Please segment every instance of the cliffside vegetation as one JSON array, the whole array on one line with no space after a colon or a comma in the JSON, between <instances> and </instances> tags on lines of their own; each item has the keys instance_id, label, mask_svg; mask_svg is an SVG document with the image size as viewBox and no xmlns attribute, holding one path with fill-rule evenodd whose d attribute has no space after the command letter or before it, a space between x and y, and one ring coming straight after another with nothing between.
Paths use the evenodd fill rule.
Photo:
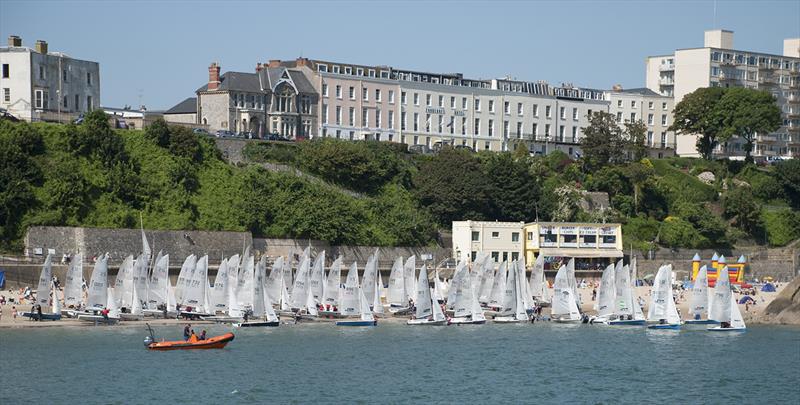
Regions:
<instances>
[{"instance_id":1,"label":"cliffside vegetation","mask_svg":"<svg viewBox=\"0 0 800 405\"><path fill-rule=\"evenodd\" d=\"M250 230L257 236L320 239L343 244L382 245L423 245L435 242L437 229L449 229L451 220L476 219L511 221L555 220L623 222L625 245L645 250L655 245L675 247L724 247L743 242L783 245L800 236L800 161L788 161L766 169L742 163L675 158L658 160L584 159L574 160L561 153L532 157L521 149L509 153L471 152L446 148L436 155L412 155L401 145L379 142L353 142L328 139L295 143L250 143L243 152L251 162L278 162L298 168L330 183L325 184L289 173L270 171L255 164L234 166L224 161L210 138L196 135L186 129L158 123L143 131L117 131L110 128L102 112L92 112L81 125L35 124L0 122L0 250L20 251L25 230L32 225L54 225L107 227L138 227L140 212L148 229ZM611 206L585 213L578 204L582 191L607 191ZM696 177L707 170L715 179L707 183Z\"/></svg>"}]
</instances>

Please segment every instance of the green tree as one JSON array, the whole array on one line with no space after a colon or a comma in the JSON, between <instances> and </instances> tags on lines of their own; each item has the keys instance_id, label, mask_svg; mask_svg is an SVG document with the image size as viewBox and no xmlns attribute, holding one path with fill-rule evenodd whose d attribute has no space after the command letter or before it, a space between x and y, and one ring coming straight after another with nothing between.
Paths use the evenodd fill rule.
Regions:
<instances>
[{"instance_id":1,"label":"green tree","mask_svg":"<svg viewBox=\"0 0 800 405\"><path fill-rule=\"evenodd\" d=\"M646 163L632 162L625 167L625 174L632 186L634 194L633 198L634 208L634 212L638 214L639 207L641 200L643 190L647 183L655 173L654 169L649 163L649 161L645 160Z\"/></svg>"},{"instance_id":2,"label":"green tree","mask_svg":"<svg viewBox=\"0 0 800 405\"><path fill-rule=\"evenodd\" d=\"M202 150L198 139L198 135L194 134L191 129L185 127L175 126L169 127L169 150L173 155L188 159L193 163L197 163L202 162Z\"/></svg>"},{"instance_id":3,"label":"green tree","mask_svg":"<svg viewBox=\"0 0 800 405\"><path fill-rule=\"evenodd\" d=\"M791 206L796 209L800 209L800 160L796 159L793 159L781 162L774 166L774 175L782 186Z\"/></svg>"},{"instance_id":4,"label":"green tree","mask_svg":"<svg viewBox=\"0 0 800 405\"><path fill-rule=\"evenodd\" d=\"M756 134L767 134L776 130L781 126L781 112L775 101L773 95L765 91L746 88L730 88L724 94L717 105L718 113L724 116L721 134L724 139L735 135L745 140L745 161L749 162L753 161L751 154L755 140Z\"/></svg>"},{"instance_id":5,"label":"green tree","mask_svg":"<svg viewBox=\"0 0 800 405\"><path fill-rule=\"evenodd\" d=\"M451 221L470 219L485 219L484 212L488 203L487 192L489 188L489 183L483 174L480 161L472 153L445 147L439 154L421 163L418 171L414 174L413 181L420 204L428 209L438 223L443 226L450 226Z\"/></svg>"},{"instance_id":6,"label":"green tree","mask_svg":"<svg viewBox=\"0 0 800 405\"><path fill-rule=\"evenodd\" d=\"M489 218L507 221L523 221L535 219L535 206L538 195L538 186L528 174L527 158L517 159L510 153L493 153L483 162L483 171L490 185L489 211L485 214Z\"/></svg>"},{"instance_id":7,"label":"green tree","mask_svg":"<svg viewBox=\"0 0 800 405\"><path fill-rule=\"evenodd\" d=\"M163 118L159 118L145 128L145 136L153 142L158 145L165 148L169 146L170 140L170 128L166 122Z\"/></svg>"},{"instance_id":8,"label":"green tree","mask_svg":"<svg viewBox=\"0 0 800 405\"><path fill-rule=\"evenodd\" d=\"M638 121L625 123L625 131L624 138L625 148L629 157L633 161L639 161L648 156L646 141L647 131L647 126L639 119Z\"/></svg>"},{"instance_id":9,"label":"green tree","mask_svg":"<svg viewBox=\"0 0 800 405\"><path fill-rule=\"evenodd\" d=\"M615 117L611 114L602 111L598 111L589 116L589 125L583 129L584 136L581 140L581 147L584 154L584 159L589 170L597 170L610 164L621 162L624 157L625 145L626 143L623 137L624 130L618 124Z\"/></svg>"},{"instance_id":10,"label":"green tree","mask_svg":"<svg viewBox=\"0 0 800 405\"><path fill-rule=\"evenodd\" d=\"M708 241L705 237L698 233L691 223L683 219L676 217L667 217L662 224L659 233L659 239L662 244L671 248L697 248L708 245Z\"/></svg>"},{"instance_id":11,"label":"green tree","mask_svg":"<svg viewBox=\"0 0 800 405\"><path fill-rule=\"evenodd\" d=\"M711 160L713 155L713 149L717 146L719 137L724 127L723 122L724 116L718 111L717 106L724 94L726 89L718 87L711 87L698 89L686 95L675 107L673 111L673 124L668 128L680 135L698 135L696 146L698 151L704 159Z\"/></svg>"},{"instance_id":12,"label":"green tree","mask_svg":"<svg viewBox=\"0 0 800 405\"><path fill-rule=\"evenodd\" d=\"M723 200L724 215L734 223L732 224L758 240L763 239L763 223L761 217L761 206L754 200L750 187L736 187L725 194Z\"/></svg>"}]
</instances>

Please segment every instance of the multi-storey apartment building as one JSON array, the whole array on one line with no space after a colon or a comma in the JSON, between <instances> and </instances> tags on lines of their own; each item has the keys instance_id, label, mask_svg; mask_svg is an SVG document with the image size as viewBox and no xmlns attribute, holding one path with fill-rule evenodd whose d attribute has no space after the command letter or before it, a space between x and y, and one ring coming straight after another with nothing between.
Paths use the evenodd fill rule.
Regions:
<instances>
[{"instance_id":1,"label":"multi-storey apartment building","mask_svg":"<svg viewBox=\"0 0 800 405\"><path fill-rule=\"evenodd\" d=\"M783 126L773 133L757 135L753 156L800 156L800 38L784 40L783 56L754 51L735 50L733 44L733 32L724 30L705 31L704 46L699 48L679 49L672 54L648 57L646 61L646 84L648 88L665 96L673 96L676 104L687 94L704 87L743 87L766 90L774 95L783 115ZM687 156L697 156L695 136L677 136L677 154ZM721 156L735 156L744 154L742 141L735 138L725 145L720 145L715 152Z\"/></svg>"},{"instance_id":2,"label":"multi-storey apartment building","mask_svg":"<svg viewBox=\"0 0 800 405\"><path fill-rule=\"evenodd\" d=\"M11 35L8 39L8 46L0 48L0 106L14 116L27 121L68 121L87 111L97 108L100 104L100 84L99 63L77 59L60 52L50 52L46 41L38 40L33 48L24 47L20 37Z\"/></svg>"},{"instance_id":3,"label":"multi-storey apartment building","mask_svg":"<svg viewBox=\"0 0 800 405\"><path fill-rule=\"evenodd\" d=\"M661 158L675 155L676 140L674 132L668 129L671 124L673 107L673 97L659 94L647 88L624 89L616 85L611 91L606 92L606 98L610 102L609 111L617 120L620 125L629 122L641 121L647 128L646 141L651 157Z\"/></svg>"}]
</instances>

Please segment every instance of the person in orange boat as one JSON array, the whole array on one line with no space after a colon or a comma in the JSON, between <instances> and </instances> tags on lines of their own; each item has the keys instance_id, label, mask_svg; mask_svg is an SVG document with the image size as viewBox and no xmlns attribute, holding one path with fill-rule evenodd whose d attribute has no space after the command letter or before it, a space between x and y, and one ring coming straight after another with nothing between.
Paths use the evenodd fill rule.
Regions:
<instances>
[{"instance_id":1,"label":"person in orange boat","mask_svg":"<svg viewBox=\"0 0 800 405\"><path fill-rule=\"evenodd\" d=\"M199 340L206 340L206 330L203 330L200 335Z\"/></svg>"},{"instance_id":2,"label":"person in orange boat","mask_svg":"<svg viewBox=\"0 0 800 405\"><path fill-rule=\"evenodd\" d=\"M192 328L191 333L189 338L189 342L194 343L198 341L198 338L193 329Z\"/></svg>"}]
</instances>

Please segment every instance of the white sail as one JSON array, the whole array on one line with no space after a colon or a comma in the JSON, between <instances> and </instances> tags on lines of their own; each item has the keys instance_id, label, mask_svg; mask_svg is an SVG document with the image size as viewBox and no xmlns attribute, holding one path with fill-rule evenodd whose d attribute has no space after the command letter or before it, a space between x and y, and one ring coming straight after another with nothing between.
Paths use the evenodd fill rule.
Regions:
<instances>
[{"instance_id":1,"label":"white sail","mask_svg":"<svg viewBox=\"0 0 800 405\"><path fill-rule=\"evenodd\" d=\"M340 255L333 263L330 268L326 281L322 302L324 305L337 306L341 282L341 275L342 259Z\"/></svg>"},{"instance_id":2,"label":"white sail","mask_svg":"<svg viewBox=\"0 0 800 405\"><path fill-rule=\"evenodd\" d=\"M214 280L214 286L212 290L212 313L218 311L227 312L229 299L228 295L229 291L227 284L229 278L228 275L228 261L223 258L220 263Z\"/></svg>"},{"instance_id":3,"label":"white sail","mask_svg":"<svg viewBox=\"0 0 800 405\"><path fill-rule=\"evenodd\" d=\"M671 275L668 270L667 266L661 265L653 281L653 285L651 291L651 301L648 309L647 320L652 322L667 318L668 300L668 296L671 290Z\"/></svg>"},{"instance_id":4,"label":"white sail","mask_svg":"<svg viewBox=\"0 0 800 405\"><path fill-rule=\"evenodd\" d=\"M503 306L508 274L507 267L508 265L506 261L503 261L498 269L494 278L492 290L488 304L489 306L498 308Z\"/></svg>"},{"instance_id":5,"label":"white sail","mask_svg":"<svg viewBox=\"0 0 800 405\"><path fill-rule=\"evenodd\" d=\"M444 321L446 318L443 312L442 308L436 301L432 302L432 309L433 321L437 322ZM433 294L433 291L431 290L431 294Z\"/></svg>"},{"instance_id":6,"label":"white sail","mask_svg":"<svg viewBox=\"0 0 800 405\"><path fill-rule=\"evenodd\" d=\"M323 250L316 258L312 267L309 279L309 288L315 300L321 302L323 298L325 273L324 274L325 258L325 251Z\"/></svg>"},{"instance_id":7,"label":"white sail","mask_svg":"<svg viewBox=\"0 0 800 405\"><path fill-rule=\"evenodd\" d=\"M467 276L461 278L459 281L453 281L453 285L452 287L456 289L456 294L454 308L454 317L462 317L471 316L473 311L473 289L471 285L471 277L465 272L463 273Z\"/></svg>"},{"instance_id":8,"label":"white sail","mask_svg":"<svg viewBox=\"0 0 800 405\"><path fill-rule=\"evenodd\" d=\"M360 310L360 303L359 299L360 289L358 283L358 271L356 262L354 262L349 269L339 309L339 312L344 315L358 315Z\"/></svg>"},{"instance_id":9,"label":"white sail","mask_svg":"<svg viewBox=\"0 0 800 405\"><path fill-rule=\"evenodd\" d=\"M496 276L495 274L494 263L493 261L488 259L484 261L482 268L481 286L480 288L479 301L482 303L488 303L491 297L492 290L494 286L494 280Z\"/></svg>"},{"instance_id":10,"label":"white sail","mask_svg":"<svg viewBox=\"0 0 800 405\"><path fill-rule=\"evenodd\" d=\"M525 298L528 294L527 289L527 284L524 273L524 261L517 261L517 267L515 283L515 308L514 315L516 319L525 321L529 320L527 313L527 309L528 307L525 302Z\"/></svg>"},{"instance_id":11,"label":"white sail","mask_svg":"<svg viewBox=\"0 0 800 405\"><path fill-rule=\"evenodd\" d=\"M237 299L237 309L242 311L253 308L254 299L255 267L254 255L247 255L243 257L242 268L238 280L237 291L236 295Z\"/></svg>"},{"instance_id":12,"label":"white sail","mask_svg":"<svg viewBox=\"0 0 800 405\"><path fill-rule=\"evenodd\" d=\"M279 256L273 263L268 277L266 277L265 293L271 300L271 305L278 304L280 297L280 282L282 277L283 257Z\"/></svg>"},{"instance_id":13,"label":"white sail","mask_svg":"<svg viewBox=\"0 0 800 405\"><path fill-rule=\"evenodd\" d=\"M668 292L667 310L666 313L666 322L673 325L682 323L676 306L671 285ZM671 267L670 270L671 273Z\"/></svg>"},{"instance_id":14,"label":"white sail","mask_svg":"<svg viewBox=\"0 0 800 405\"><path fill-rule=\"evenodd\" d=\"M135 260L133 268L133 284L137 292L140 302L147 299L148 281L148 267L149 255L141 254ZM131 291L131 305L133 305L133 291Z\"/></svg>"},{"instance_id":15,"label":"white sail","mask_svg":"<svg viewBox=\"0 0 800 405\"><path fill-rule=\"evenodd\" d=\"M470 292L471 312L470 316L472 321L481 321L485 320L483 309L482 309L476 293L473 290L473 286L468 286ZM464 282L469 283L468 279L465 279Z\"/></svg>"},{"instance_id":16,"label":"white sail","mask_svg":"<svg viewBox=\"0 0 800 405\"><path fill-rule=\"evenodd\" d=\"M143 315L143 309L141 301L138 292L138 288L136 283L134 283L132 295L132 300L130 313L133 315Z\"/></svg>"},{"instance_id":17,"label":"white sail","mask_svg":"<svg viewBox=\"0 0 800 405\"><path fill-rule=\"evenodd\" d=\"M382 275L380 271L378 271L378 284L379 294L380 298L387 298L387 289L384 284L382 277Z\"/></svg>"},{"instance_id":18,"label":"white sail","mask_svg":"<svg viewBox=\"0 0 800 405\"><path fill-rule=\"evenodd\" d=\"M192 277L184 287L182 306L191 306L194 312L207 312L208 308L205 307L206 297L206 291L208 283L207 271L208 269L208 256L204 256L198 260L197 260L194 272L192 273Z\"/></svg>"},{"instance_id":19,"label":"white sail","mask_svg":"<svg viewBox=\"0 0 800 405\"><path fill-rule=\"evenodd\" d=\"M439 278L438 268L434 275L434 291L433 298L435 302L434 305L440 301L444 301L447 296L445 287L443 281Z\"/></svg>"},{"instance_id":20,"label":"white sail","mask_svg":"<svg viewBox=\"0 0 800 405\"><path fill-rule=\"evenodd\" d=\"M108 283L107 255L101 255L95 262L88 289L87 308L91 310L101 310L106 307L110 297L111 297L113 301L113 296L108 295L109 290Z\"/></svg>"},{"instance_id":21,"label":"white sail","mask_svg":"<svg viewBox=\"0 0 800 405\"><path fill-rule=\"evenodd\" d=\"M603 317L607 317L613 314L616 288L615 287L615 269L613 264L609 264L602 274L600 287L597 298L598 316Z\"/></svg>"},{"instance_id":22,"label":"white sail","mask_svg":"<svg viewBox=\"0 0 800 405\"><path fill-rule=\"evenodd\" d=\"M730 324L732 328L745 328L746 326L742 316L741 312L735 298L731 293L730 303L731 307L730 311L731 313L731 317Z\"/></svg>"},{"instance_id":23,"label":"white sail","mask_svg":"<svg viewBox=\"0 0 800 405\"><path fill-rule=\"evenodd\" d=\"M252 316L255 318L260 318L265 316L266 310L264 286L265 282L266 264L265 262L266 256L262 256L261 260L255 265L253 288L253 295Z\"/></svg>"},{"instance_id":24,"label":"white sail","mask_svg":"<svg viewBox=\"0 0 800 405\"><path fill-rule=\"evenodd\" d=\"M281 298L280 303L280 309L283 311L287 311L291 310L290 302L291 302L287 288L284 280L282 277L280 287Z\"/></svg>"},{"instance_id":25,"label":"white sail","mask_svg":"<svg viewBox=\"0 0 800 405\"><path fill-rule=\"evenodd\" d=\"M175 297L174 287L171 284L171 283L167 277L167 296L166 301L167 309L169 310L176 309L177 307L177 301Z\"/></svg>"},{"instance_id":26,"label":"white sail","mask_svg":"<svg viewBox=\"0 0 800 405\"><path fill-rule=\"evenodd\" d=\"M227 284L228 288L229 306L231 305L231 300L236 300L236 296L237 292L239 271L241 267L240 265L241 257L237 254L228 259L228 277Z\"/></svg>"},{"instance_id":27,"label":"white sail","mask_svg":"<svg viewBox=\"0 0 800 405\"><path fill-rule=\"evenodd\" d=\"M273 308L272 303L273 301L269 295L268 291L266 288L264 291L264 303L266 318L267 322L275 322L279 320L279 319Z\"/></svg>"},{"instance_id":28,"label":"white sail","mask_svg":"<svg viewBox=\"0 0 800 405\"><path fill-rule=\"evenodd\" d=\"M292 262L292 256L290 256L283 262L283 277L285 289L289 292L293 285Z\"/></svg>"},{"instance_id":29,"label":"white sail","mask_svg":"<svg viewBox=\"0 0 800 405\"><path fill-rule=\"evenodd\" d=\"M377 280L378 254L378 249L376 249L373 255L371 255L368 259L363 273L361 285L364 292L365 296L370 298L370 303L374 294Z\"/></svg>"},{"instance_id":30,"label":"white sail","mask_svg":"<svg viewBox=\"0 0 800 405\"><path fill-rule=\"evenodd\" d=\"M727 267L726 265L723 269L719 270L714 289L714 295L712 301L711 310L709 314L709 318L716 321L730 323L732 318L732 307L730 303L732 295Z\"/></svg>"},{"instance_id":31,"label":"white sail","mask_svg":"<svg viewBox=\"0 0 800 405\"><path fill-rule=\"evenodd\" d=\"M515 312L516 300L516 282L517 270L516 272L517 261L512 261L509 268L503 293L502 309L499 311L501 315L510 315Z\"/></svg>"},{"instance_id":32,"label":"white sail","mask_svg":"<svg viewBox=\"0 0 800 405\"><path fill-rule=\"evenodd\" d=\"M691 290L690 307L690 314L693 319L701 319L708 314L709 308L709 294L707 270L706 264L699 269Z\"/></svg>"},{"instance_id":33,"label":"white sail","mask_svg":"<svg viewBox=\"0 0 800 405\"><path fill-rule=\"evenodd\" d=\"M580 319L580 315L573 292L573 288L569 279L567 266L561 266L556 275L554 283L554 295L552 301L552 306L551 315L555 318L574 320Z\"/></svg>"},{"instance_id":34,"label":"white sail","mask_svg":"<svg viewBox=\"0 0 800 405\"><path fill-rule=\"evenodd\" d=\"M358 288L360 309L359 307L361 321L374 321L374 317L371 310L370 311L369 303L366 298L364 292L364 288Z\"/></svg>"},{"instance_id":35,"label":"white sail","mask_svg":"<svg viewBox=\"0 0 800 405\"><path fill-rule=\"evenodd\" d=\"M318 312L317 303L313 296L313 293L309 290L307 294L307 297L305 306L307 314L314 316L318 316Z\"/></svg>"},{"instance_id":36,"label":"white sail","mask_svg":"<svg viewBox=\"0 0 800 405\"><path fill-rule=\"evenodd\" d=\"M372 305L372 310L374 314L378 314L380 315L384 314L384 308L380 298L380 285L376 282L376 287L373 294L374 295L374 299Z\"/></svg>"},{"instance_id":37,"label":"white sail","mask_svg":"<svg viewBox=\"0 0 800 405\"><path fill-rule=\"evenodd\" d=\"M621 316L633 315L633 309L631 299L631 291L630 276L628 268L624 266L622 260L619 260L615 269L615 283L616 287L615 296L615 314Z\"/></svg>"},{"instance_id":38,"label":"white sail","mask_svg":"<svg viewBox=\"0 0 800 405\"><path fill-rule=\"evenodd\" d=\"M124 259L118 270L115 280L113 290L115 294L113 298L117 307L125 307L130 308L132 290L133 286L133 275L134 259L132 255L130 255Z\"/></svg>"},{"instance_id":39,"label":"white sail","mask_svg":"<svg viewBox=\"0 0 800 405\"><path fill-rule=\"evenodd\" d=\"M184 289L187 284L191 282L191 272L192 274L196 265L196 257L194 254L190 254L184 261L179 272L174 291L176 299L178 303L183 303L183 297Z\"/></svg>"},{"instance_id":40,"label":"white sail","mask_svg":"<svg viewBox=\"0 0 800 405\"><path fill-rule=\"evenodd\" d=\"M411 255L406 261L404 265L404 271L405 291L407 299L416 297L416 260L414 255ZM407 305L406 301L403 305Z\"/></svg>"},{"instance_id":41,"label":"white sail","mask_svg":"<svg viewBox=\"0 0 800 405\"><path fill-rule=\"evenodd\" d=\"M83 306L83 292L82 288L83 282L83 257L81 253L77 253L72 257L69 268L66 274L64 289L64 304L67 308L72 307L77 308Z\"/></svg>"},{"instance_id":42,"label":"white sail","mask_svg":"<svg viewBox=\"0 0 800 405\"><path fill-rule=\"evenodd\" d=\"M159 267L162 262L163 254L160 250L155 260L148 284L148 292L146 301L148 308L153 309L157 308L160 305L164 304L166 297L166 283L164 279L168 276L167 269L160 269Z\"/></svg>"},{"instance_id":43,"label":"white sail","mask_svg":"<svg viewBox=\"0 0 800 405\"><path fill-rule=\"evenodd\" d=\"M42 266L36 292L36 299L35 303L43 307L50 306L50 304L53 280L53 275L51 261L51 255L48 254Z\"/></svg>"},{"instance_id":44,"label":"white sail","mask_svg":"<svg viewBox=\"0 0 800 405\"><path fill-rule=\"evenodd\" d=\"M120 310L116 303L114 299L108 299L107 307L108 311L108 317L111 319L119 319L120 315ZM107 290L107 297L112 297L116 294L110 286Z\"/></svg>"},{"instance_id":45,"label":"white sail","mask_svg":"<svg viewBox=\"0 0 800 405\"><path fill-rule=\"evenodd\" d=\"M534 307L532 295L528 281L526 277L526 271L527 269L524 257L518 260L518 272L517 281L519 286L520 296L521 301L523 305L526 310Z\"/></svg>"},{"instance_id":46,"label":"white sail","mask_svg":"<svg viewBox=\"0 0 800 405\"><path fill-rule=\"evenodd\" d=\"M62 308L60 300L58 296L59 290L53 284L52 289L53 293L52 294L52 305L51 309L52 313L56 314L60 314L61 312L61 308Z\"/></svg>"},{"instance_id":47,"label":"white sail","mask_svg":"<svg viewBox=\"0 0 800 405\"><path fill-rule=\"evenodd\" d=\"M408 302L406 291L404 269L402 257L397 257L393 265L390 273L388 295L387 297L389 304L397 306L405 306Z\"/></svg>"},{"instance_id":48,"label":"white sail","mask_svg":"<svg viewBox=\"0 0 800 405\"><path fill-rule=\"evenodd\" d=\"M308 285L310 268L310 258L304 254L294 280L294 282L291 293L292 303L292 307L297 308L303 308L306 304L308 291L309 291Z\"/></svg>"},{"instance_id":49,"label":"white sail","mask_svg":"<svg viewBox=\"0 0 800 405\"><path fill-rule=\"evenodd\" d=\"M544 295L544 283L543 285L544 277L544 254L540 254L535 260L531 272L529 283L530 288L530 292L533 298L537 300L541 300Z\"/></svg>"},{"instance_id":50,"label":"white sail","mask_svg":"<svg viewBox=\"0 0 800 405\"><path fill-rule=\"evenodd\" d=\"M449 308L455 308L455 303L457 298L458 290L460 283L464 278L468 277L468 272L467 267L464 262L460 261L457 264L451 280L450 288L448 292L447 300L447 304Z\"/></svg>"},{"instance_id":51,"label":"white sail","mask_svg":"<svg viewBox=\"0 0 800 405\"><path fill-rule=\"evenodd\" d=\"M432 315L432 303L427 272L427 267L423 264L420 270L417 286L417 296L415 301L416 305L416 318L419 319L426 318Z\"/></svg>"}]
</instances>

